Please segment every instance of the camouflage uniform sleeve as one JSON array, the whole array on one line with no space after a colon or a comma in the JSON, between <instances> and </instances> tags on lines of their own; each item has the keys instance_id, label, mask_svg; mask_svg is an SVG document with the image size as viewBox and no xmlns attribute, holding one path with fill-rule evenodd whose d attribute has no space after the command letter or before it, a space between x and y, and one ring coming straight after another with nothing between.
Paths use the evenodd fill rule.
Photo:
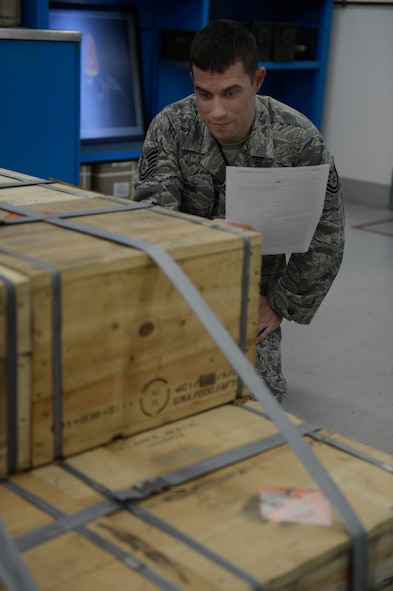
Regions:
<instances>
[{"instance_id":1,"label":"camouflage uniform sleeve","mask_svg":"<svg viewBox=\"0 0 393 591\"><path fill-rule=\"evenodd\" d=\"M309 248L306 253L292 254L286 267L277 273L273 271L265 287L269 305L287 319L302 324L307 324L311 321L331 286L339 270L342 261L344 246L344 210L342 194L338 175L335 167L334 160L324 145L322 138L318 135L314 135L307 143L299 155L297 166L330 163L330 170L323 211ZM267 261L266 270L269 276L269 261Z\"/></svg>"},{"instance_id":2,"label":"camouflage uniform sleeve","mask_svg":"<svg viewBox=\"0 0 393 591\"><path fill-rule=\"evenodd\" d=\"M167 110L163 110L152 120L146 135L134 180L135 191L133 201L146 201L156 205L160 205L178 211L181 198L182 175L179 163L179 152L177 146L177 135L173 124Z\"/></svg>"}]
</instances>

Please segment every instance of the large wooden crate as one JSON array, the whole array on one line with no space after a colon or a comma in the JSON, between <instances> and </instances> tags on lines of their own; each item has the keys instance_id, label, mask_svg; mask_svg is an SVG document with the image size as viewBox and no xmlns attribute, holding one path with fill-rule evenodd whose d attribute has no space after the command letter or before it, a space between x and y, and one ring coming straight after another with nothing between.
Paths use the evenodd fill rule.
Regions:
<instances>
[{"instance_id":1,"label":"large wooden crate","mask_svg":"<svg viewBox=\"0 0 393 591\"><path fill-rule=\"evenodd\" d=\"M99 193L77 187L61 182L52 181L17 172L11 171L0 167L0 202L7 202L14 205L24 207L26 206L35 211L59 212L64 211L57 202L71 202L81 199L91 199L100 196ZM12 215L12 212L0 211L0 219ZM43 207L44 203L51 207L49 210Z\"/></svg>"},{"instance_id":2,"label":"large wooden crate","mask_svg":"<svg viewBox=\"0 0 393 591\"><path fill-rule=\"evenodd\" d=\"M261 519L259 508L259 491L262 486L316 489L315 483L272 422L264 415L258 403L228 404L106 445L56 464L15 475L0 484L0 515L38 588L47 591L81 591L86 589L125 591L181 590L186 591L243 591L254 589L269 591L359 591L352 578L353 543L341 520L333 508L331 525L321 526L292 523L276 523ZM340 488L362 521L368 541L368 573L363 588L372 591L393 590L393 457L288 417Z\"/></svg>"},{"instance_id":3,"label":"large wooden crate","mask_svg":"<svg viewBox=\"0 0 393 591\"><path fill-rule=\"evenodd\" d=\"M227 402L244 393L233 368L201 323L190 304L165 271L166 263L175 261L181 276L205 302L252 362L254 358L261 248L260 234L216 225L197 218L85 192L87 198L57 199L58 190L54 186L55 198L49 197L50 188L27 180L28 185L0 188L0 216L2 223L0 238L0 475L50 462L56 457L66 457L119 437L142 431ZM165 255L163 264L154 262L146 245ZM34 203L25 195L25 191L34 191Z\"/></svg>"}]
</instances>

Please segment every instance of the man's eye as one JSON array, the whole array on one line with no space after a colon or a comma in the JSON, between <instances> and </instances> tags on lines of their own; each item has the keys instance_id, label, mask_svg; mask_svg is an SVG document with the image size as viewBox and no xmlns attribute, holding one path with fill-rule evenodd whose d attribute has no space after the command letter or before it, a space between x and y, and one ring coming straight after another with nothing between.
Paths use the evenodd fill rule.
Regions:
<instances>
[{"instance_id":1,"label":"man's eye","mask_svg":"<svg viewBox=\"0 0 393 591\"><path fill-rule=\"evenodd\" d=\"M198 96L203 99L208 99L210 97L209 93L201 91L198 91Z\"/></svg>"}]
</instances>

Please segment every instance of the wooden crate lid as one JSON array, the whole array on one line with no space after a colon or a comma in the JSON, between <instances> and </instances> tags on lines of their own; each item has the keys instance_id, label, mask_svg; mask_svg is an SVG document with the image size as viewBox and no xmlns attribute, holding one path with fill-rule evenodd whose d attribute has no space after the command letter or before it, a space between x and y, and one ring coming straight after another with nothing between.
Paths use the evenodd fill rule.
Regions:
<instances>
[{"instance_id":1,"label":"wooden crate lid","mask_svg":"<svg viewBox=\"0 0 393 591\"><path fill-rule=\"evenodd\" d=\"M292 587L301 590L329 591L334 587L350 588L351 540L334 511L332 525L327 527L265 521L260 518L258 495L260 487L266 484L300 488L316 487L285 442L240 460L237 450L254 442L269 442L277 431L254 402L241 407L229 405L200 414L103 447L68 460L67 466L49 467L13 477L8 481L36 495L61 513L52 523L37 518L37 507L26 519L35 530L34 535L21 525L18 513L12 510L6 524L18 537L16 541L35 579L49 589L55 589L63 578L63 589L90 587L96 579L97 570L104 573L109 567L121 590L127 582L133 588L135 572L149 575L155 573L158 588L167 589L163 581L183 590L234 591L258 587L283 591ZM392 457L349 440L308 426L307 437L316 453L361 516L369 539L369 589L377 589L392 577L393 557L390 551L393 538L393 519L391 511L392 474L382 466L392 464ZM189 477L183 483L129 504L120 503L114 511L102 502L102 493L109 495L128 485L134 488L140 478L161 476L188 467ZM212 469L202 476L193 475L192 466L226 452L232 453L234 460L225 467ZM4 482L0 487L0 494L12 497ZM326 441L312 438L315 433L325 435ZM129 568L128 576L114 559ZM84 551L83 558L74 552L73 547ZM302 424L291 416L291 421L300 429ZM337 448L334 444L348 446L349 451ZM0 503L0 515L5 512L5 504ZM82 567L85 555L87 567ZM21 499L14 499L17 507Z\"/></svg>"}]
</instances>

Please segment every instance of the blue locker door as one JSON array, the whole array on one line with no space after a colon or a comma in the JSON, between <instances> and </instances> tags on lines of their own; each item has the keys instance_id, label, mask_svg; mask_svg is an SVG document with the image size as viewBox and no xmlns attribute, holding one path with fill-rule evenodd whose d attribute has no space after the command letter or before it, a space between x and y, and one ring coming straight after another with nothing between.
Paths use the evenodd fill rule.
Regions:
<instances>
[{"instance_id":1,"label":"blue locker door","mask_svg":"<svg viewBox=\"0 0 393 591\"><path fill-rule=\"evenodd\" d=\"M79 184L80 145L79 133L80 109L80 34L75 32L65 32L25 29L1 29L0 37L0 167L37 176L41 178L54 178L74 184Z\"/></svg>"}]
</instances>

